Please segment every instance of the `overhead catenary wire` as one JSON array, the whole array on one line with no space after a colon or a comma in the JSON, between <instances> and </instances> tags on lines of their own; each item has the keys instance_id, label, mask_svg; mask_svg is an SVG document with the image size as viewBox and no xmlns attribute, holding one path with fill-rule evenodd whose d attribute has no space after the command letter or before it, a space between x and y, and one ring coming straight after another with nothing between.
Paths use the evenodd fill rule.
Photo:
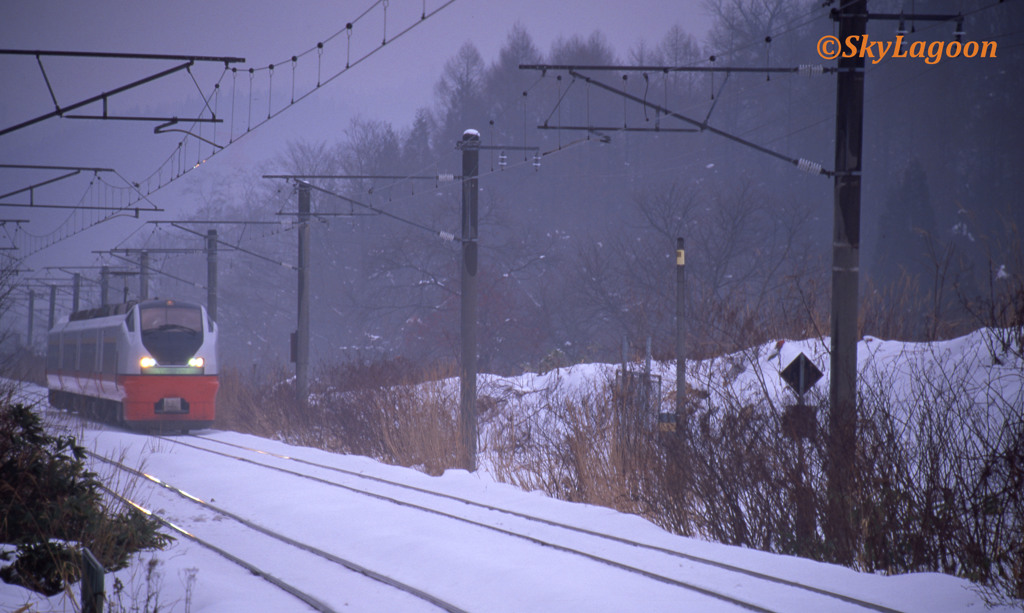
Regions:
<instances>
[{"instance_id":1,"label":"overhead catenary wire","mask_svg":"<svg viewBox=\"0 0 1024 613\"><path fill-rule=\"evenodd\" d=\"M784 34L787 32L792 31L807 24L812 22L814 20L808 21L804 20L802 15L797 17L780 26L781 29L772 32L772 36L776 37ZM314 50L318 52L318 59L322 54L323 50L322 43L315 47L312 48L308 51L314 51ZM965 14L969 15L989 7L982 7L967 13ZM339 34L342 31L346 31L350 38L351 34L351 29L345 30L339 30ZM751 43L751 45L747 45L748 47L755 44L760 44L760 40ZM204 100L204 106L209 107L208 101ZM524 104L524 130L525 128L525 102ZM366 13L370 11L374 8L372 4L371 7L367 9ZM185 168L182 172L188 172L191 168ZM780 139L773 139L768 143L775 142ZM748 133L753 130L748 130L740 134L744 134ZM731 51L735 51L742 48L741 47L737 47ZM996 2L988 6L990 7L996 5ZM799 160L796 161L798 168L799 166ZM90 223L89 227L96 224ZM233 121L234 113L231 113ZM40 247L40 249L45 248L45 247ZM144 191L139 194L145 193ZM847 3L844 3L844 7ZM728 51L723 53L729 53ZM305 56L305 53L301 55ZM539 82L541 78L538 78ZM798 127L797 130L801 130ZM938 27L937 25L933 27ZM297 57L296 55L292 57ZM255 70L260 70L259 68ZM643 108L647 108L646 106ZM191 148L189 151L191 152ZM525 134L524 139L525 141ZM191 77L191 71L190 74Z\"/></svg>"},{"instance_id":2,"label":"overhead catenary wire","mask_svg":"<svg viewBox=\"0 0 1024 613\"><path fill-rule=\"evenodd\" d=\"M182 278L167 272L150 264L147 268L148 271L167 277L179 282L203 290L207 290L206 286L199 283ZM117 259L134 264L138 264L134 260L111 252L109 255Z\"/></svg>"},{"instance_id":3,"label":"overhead catenary wire","mask_svg":"<svg viewBox=\"0 0 1024 613\"><path fill-rule=\"evenodd\" d=\"M601 88L612 92L634 101L658 110L668 116L676 118L733 141L792 164L802 170L810 172L818 170L812 174L821 174L830 177L835 173L824 169L819 164L798 158L793 158L752 142L730 133L655 104L632 95L579 73L574 70L569 70L570 74L586 80Z\"/></svg>"},{"instance_id":4,"label":"overhead catenary wire","mask_svg":"<svg viewBox=\"0 0 1024 613\"><path fill-rule=\"evenodd\" d=\"M579 77L587 80L587 117L590 124L589 86L591 82L606 90L623 96L624 116L626 115L626 102L631 100L640 104L645 111L649 107L656 110L656 129L641 129L637 131L669 131L661 127L660 120L662 113L685 121L697 127L700 131L707 130L791 163L803 171L831 176L829 172L822 170L821 164L800 158L792 158L709 125L710 117L719 99L712 95L713 102L703 122L691 119L678 112L670 112L667 107L648 102L646 92L642 98L628 93L626 89L627 75L623 74L623 86L621 90L590 79L577 71L588 70L626 72L639 71L646 76L647 71L658 71L666 75L671 72L710 72L713 77L714 72L726 72L726 78L722 85L723 90L731 72L767 72L794 73L811 76L834 72L834 69L818 65L802 65L794 67L736 67L730 66L720 67L641 65L634 66L612 65L532 64L521 64L520 69L540 70L543 76L550 70L565 70L575 78ZM575 126L567 129L583 130L598 133L606 130L589 130L584 126ZM563 96L560 94L555 111L561 107ZM622 131L631 131L628 122L624 122ZM546 122L538 128L551 129ZM602 140L607 140L607 135L602 135ZM667 99L667 78L666 80L666 101Z\"/></svg>"},{"instance_id":5,"label":"overhead catenary wire","mask_svg":"<svg viewBox=\"0 0 1024 613\"><path fill-rule=\"evenodd\" d=\"M377 214L390 218L402 223L421 229L437 236L443 240L451 242L457 240L456 236L451 232L436 229L415 221L408 219L341 194L332 191L299 179L294 179L295 183L309 186L313 190L332 196L359 207L372 211ZM315 212L310 215L316 216Z\"/></svg>"},{"instance_id":6,"label":"overhead catenary wire","mask_svg":"<svg viewBox=\"0 0 1024 613\"><path fill-rule=\"evenodd\" d=\"M811 121L805 125L788 130L786 134L772 138L763 144L768 145L784 140L795 134L811 129L833 120L834 116L831 112L819 119ZM784 30L773 30L771 36L776 37L792 31L810 23L819 18L828 18L828 13L824 13L818 17L801 23L791 22L783 26ZM827 69L819 64L802 64L797 67L798 74L814 76L820 67L823 73ZM997 7L1001 4L998 0L989 4L964 13L964 16L973 15L985 10ZM873 92L868 100L878 99L884 93L894 91L906 85L908 81L890 88L884 92ZM918 36L932 29L943 27L945 22L926 22L931 24L918 30ZM760 124L737 133L740 136L745 136L761 130L767 124ZM735 47L729 51L721 51L715 53L720 56L759 44L760 40L743 47ZM909 80L918 79L926 73L923 69ZM683 112L702 105L694 103L687 107L683 107ZM766 82L762 81L753 87L758 88L766 86ZM850 4L849 0L838 8L843 9ZM749 85L740 92L747 92ZM997 35L989 38L998 38L1004 35ZM762 68L752 69L758 71L765 70ZM705 68L701 70L706 72L710 68Z\"/></svg>"},{"instance_id":7,"label":"overhead catenary wire","mask_svg":"<svg viewBox=\"0 0 1024 613\"><path fill-rule=\"evenodd\" d=\"M187 70L192 81L200 91L202 102L197 120L181 122L184 128L162 129L157 132L180 131L185 133L172 152L148 175L139 182L125 181L126 186L134 187L134 195L128 197L125 210L131 209L140 201L145 200L155 209L147 197L206 163L215 155L309 96L357 65L371 57L387 43L391 43L404 36L417 26L452 4L456 0L445 0L433 10L427 11L425 2L422 13L416 15L414 20L382 43L355 58L348 57L344 68L324 78L319 75L324 46L345 32L349 51L354 27L385 0L375 0L358 16L343 27L304 51L287 57L293 66L292 95L281 108L274 108L272 91L268 91L268 113L266 118L252 122L252 102L256 93L253 88L254 74L267 69L272 90L273 63L263 67L249 67L250 85L247 123L245 133L234 135L237 90L236 83L237 67L229 68L227 63L209 93L204 93L191 70L191 60L208 59L203 56L169 56L149 54L132 54L139 59L189 59L185 63L147 78L151 80L176 71ZM229 72L232 76L232 102L227 145L221 145L204 137L201 133L201 123L216 117L216 111L209 105ZM52 240L39 239L25 251L24 258L69 238L111 218L121 216L124 211L116 211L106 218L82 221L72 213L66 221L75 223L75 227L63 226L54 232ZM294 75L298 68L298 62L313 52L317 52L318 66L317 84L302 93L296 93ZM36 53L99 57L110 55L79 52L31 52ZM64 112L102 99L114 91L59 110ZM195 145L195 163L185 162L186 155L191 153ZM212 149L207 155L203 155L204 143ZM213 58L220 60L242 61L242 58Z\"/></svg>"},{"instance_id":8,"label":"overhead catenary wire","mask_svg":"<svg viewBox=\"0 0 1024 613\"><path fill-rule=\"evenodd\" d=\"M1 164L0 168L28 170L70 171L68 173L6 194L1 198L29 191L32 203L32 190L73 177L83 172L92 172L90 180L75 204L48 205L26 205L19 203L0 203L0 207L5 206L27 208L65 208L71 211L52 231L36 234L20 229L27 242L18 240L11 235L12 242L22 253L22 259L49 247L69 237L114 218L129 214L137 217L140 212L162 210L116 169L109 168L10 164ZM128 194L134 192L141 198L134 201L135 206L144 201L149 204L148 208L128 205L130 198ZM115 185L103 177L110 172L123 182L123 186ZM102 187L102 193L97 193L97 187ZM95 216L86 218L90 213Z\"/></svg>"},{"instance_id":9,"label":"overhead catenary wire","mask_svg":"<svg viewBox=\"0 0 1024 613\"><path fill-rule=\"evenodd\" d=\"M789 33L820 19L826 19L829 15L821 11L819 7L815 6L768 33L768 38L775 38ZM762 39L757 39L749 43L737 46L725 50L719 49L712 52L709 56L697 63L710 63L712 66L691 66L685 67L695 72L710 72L713 78L714 72L727 72L720 67L713 66L715 60L718 57L727 57L761 43ZM765 68L742 68L736 67L731 71L742 72L764 72ZM665 74L664 67L652 66L640 66L636 69L649 71L660 70ZM771 69L775 72L801 72L801 67L794 69ZM663 107L668 108L667 87L666 90L666 103ZM715 99L714 90L712 90L712 99Z\"/></svg>"},{"instance_id":10,"label":"overhead catenary wire","mask_svg":"<svg viewBox=\"0 0 1024 613\"><path fill-rule=\"evenodd\" d=\"M780 29L775 30L766 39L793 31L810 23L818 19L827 17L827 13L816 16L809 20L805 20L801 15L799 19L790 20ZM776 72L795 72L799 74L810 76L827 72L831 72L831 70L820 65L800 65L795 68L785 69L773 68L769 66L769 70ZM820 166L816 163L808 160L796 158L781 157L794 165L799 169L811 172L819 172ZM809 126L789 131L789 134L813 127L831 118L827 118L820 121L815 121ZM717 71L722 72L728 72L719 68L708 68L695 70L695 72L711 72L712 74ZM736 134L743 135L762 128L762 125ZM982 7L971 13L997 6L999 3L993 3L986 7ZM749 71L764 72L766 68L753 68ZM775 138L765 144L772 143L786 137ZM821 9L815 8L806 14L815 13ZM644 100L638 101L646 107L649 106L643 103L647 100L645 95ZM651 67L641 66L636 69L641 70ZM666 103L663 108L668 108L667 100L668 99L666 90ZM850 3L846 2L840 9L840 10ZM756 44L762 39L759 39L750 45ZM710 112L704 122L706 123L710 116ZM587 106L588 117L589 119L589 103ZM734 52L742 47L734 47ZM546 76L542 73L540 78ZM828 171L820 173L825 175ZM713 61L713 57L708 59ZM525 118L525 108L524 110L524 120Z\"/></svg>"},{"instance_id":11,"label":"overhead catenary wire","mask_svg":"<svg viewBox=\"0 0 1024 613\"><path fill-rule=\"evenodd\" d=\"M377 0L354 20L347 23L345 27L303 52L289 56L285 61L269 64L264 67L251 67L247 69L250 76L250 87L246 131L236 137L232 134L229 138L229 146L300 102L381 50L386 44L377 45L357 58L346 61L345 67L323 79L318 76L317 83L304 93L295 95L295 99L274 110L268 103L268 113L267 117L254 123L252 117L252 101L254 97L253 81L256 73L265 70L272 73L271 67L286 62L299 61L309 54L316 52L319 58L324 52L325 44L331 41L344 32L351 33L356 23L363 19L378 5L382 4L383 0ZM147 185L146 193L151 194L210 160L213 156L225 149L225 145L200 161L196 166L190 167L178 166L165 181L162 172L172 162L173 154L140 183ZM436 8L428 12L390 38L386 43L392 43L405 35L417 26L452 4L456 0L445 0ZM221 82L229 71L225 69L217 83ZM179 148L188 142L187 136L179 144ZM233 102L231 124L234 125L233 116L235 110ZM154 177L158 179L155 187L151 184ZM232 68L230 72L234 75L237 68Z\"/></svg>"},{"instance_id":12,"label":"overhead catenary wire","mask_svg":"<svg viewBox=\"0 0 1024 613\"><path fill-rule=\"evenodd\" d=\"M456 155L453 149L453 153L427 164L409 175L316 175L294 174L267 174L263 178L282 179L333 179L373 177L389 178L400 177L395 182L372 188L368 193L379 192L392 189L411 179L438 179L437 187L444 183L456 186L455 180L463 178L453 173L438 173L434 175L421 174L423 169L438 166L450 155ZM506 146L495 145L494 148L500 150L510 150L537 151L538 158L545 158L568 150L587 141L587 139L578 139L546 151L541 151L538 147ZM497 173L507 172L531 164L536 170L538 161L524 157L523 161L507 164L505 167L479 173L476 178L481 179ZM354 201L348 197L329 192L355 206L365 207L374 214L391 215L387 211L371 205ZM389 199L389 203L398 203L421 197L414 193ZM427 226L419 228L441 236L441 232ZM264 223L271 224L280 222L252 222L256 224ZM323 192L324 188L311 186ZM317 213L313 211L312 216L316 217ZM485 149L490 147L480 147Z\"/></svg>"},{"instance_id":13,"label":"overhead catenary wire","mask_svg":"<svg viewBox=\"0 0 1024 613\"><path fill-rule=\"evenodd\" d=\"M187 144L188 136L180 144L176 152L178 159L168 160L176 162L177 167L167 178L167 182L164 183L162 177L158 182L157 189L197 167L206 160L202 159L197 148L197 165L190 168L180 161L180 156L184 149L182 145ZM344 29L340 29L331 36L324 40L328 42L341 34L341 32L345 32L347 45L350 45L353 29L353 24L357 23L372 11L375 7L382 3L379 1L372 4L352 22L347 23ZM324 42L322 41L311 47L302 53L291 56L293 59L293 67L297 65L297 60L315 51L317 52L318 62L318 68L320 65L320 60L324 51ZM421 16L421 20L426 19L447 6L451 3L449 1L428 14L424 2L424 9ZM234 101L232 105L231 119L232 127L229 131L229 143L234 142L236 139L233 133L234 115ZM325 81L318 77L317 82L317 88L336 78L342 72L339 72L330 77ZM272 70L269 65L265 68L249 68L251 77L254 73L263 70ZM150 183L153 178L151 174L146 180L149 189L148 194L155 190ZM205 108L205 111L209 111L209 96L204 96L203 104ZM358 63L379 49L379 47L354 62ZM293 103L297 102L314 90L312 90L296 99L293 97ZM250 124L247 129L247 133L262 124L262 122L254 126ZM350 58L346 62L346 69L354 65ZM274 114L271 108L268 114L268 119ZM214 86L215 91L219 86L220 80ZM414 24L401 33L410 30L415 24ZM390 39L393 41L402 33ZM190 70L190 78L195 79ZM233 100L235 95L235 88L233 88ZM236 73L232 70L233 80ZM167 161L162 166L167 168ZM144 195L140 190L139 195ZM221 79L226 74L226 70Z\"/></svg>"},{"instance_id":14,"label":"overhead catenary wire","mask_svg":"<svg viewBox=\"0 0 1024 613\"><path fill-rule=\"evenodd\" d=\"M217 243L273 264L297 271L298 267L294 265L278 260L266 256L244 248L238 245L227 242L219 238L215 238ZM170 222L169 225L183 231L205 238L207 238L207 235L194 231L179 224L179 222Z\"/></svg>"},{"instance_id":15,"label":"overhead catenary wire","mask_svg":"<svg viewBox=\"0 0 1024 613\"><path fill-rule=\"evenodd\" d=\"M924 65L913 75L908 77L884 90L873 89L870 95L866 94L865 102L880 100L887 95L906 87L913 82L924 77L934 70L934 66ZM799 127L791 129L784 134L771 139L765 144L770 144L787 139L795 135L834 120L834 113L830 111L818 119ZM1000 6L1002 2L997 1L985 6L963 13L964 17L974 15L980 12ZM943 27L944 22L930 22L930 24L917 30L919 36L931 30ZM995 40L1020 34L1022 31L1014 31L987 36L987 40ZM761 126L757 126L739 133L742 136L759 130ZM910 19L912 14L908 14L906 18Z\"/></svg>"}]
</instances>

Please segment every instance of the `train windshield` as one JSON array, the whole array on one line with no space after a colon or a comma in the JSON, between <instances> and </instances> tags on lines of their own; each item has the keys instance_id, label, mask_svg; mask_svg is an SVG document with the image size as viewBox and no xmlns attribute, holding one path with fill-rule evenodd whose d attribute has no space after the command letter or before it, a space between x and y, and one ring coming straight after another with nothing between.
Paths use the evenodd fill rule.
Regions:
<instances>
[{"instance_id":1,"label":"train windshield","mask_svg":"<svg viewBox=\"0 0 1024 613\"><path fill-rule=\"evenodd\" d=\"M201 307L193 304L178 303L173 301L143 303L139 305L139 323L143 344L160 365L183 365L196 354L203 342L203 319Z\"/></svg>"},{"instance_id":2,"label":"train windshield","mask_svg":"<svg viewBox=\"0 0 1024 613\"><path fill-rule=\"evenodd\" d=\"M203 327L201 310L193 305L158 304L140 306L140 315L141 329L143 333L150 331L163 331L175 329L197 333L202 333Z\"/></svg>"}]
</instances>

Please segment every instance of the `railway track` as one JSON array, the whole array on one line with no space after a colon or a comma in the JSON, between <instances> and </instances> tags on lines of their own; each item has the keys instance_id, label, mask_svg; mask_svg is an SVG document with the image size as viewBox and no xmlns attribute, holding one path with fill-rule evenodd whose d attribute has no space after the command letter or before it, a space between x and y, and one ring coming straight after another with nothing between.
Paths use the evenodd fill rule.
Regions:
<instances>
[{"instance_id":1,"label":"railway track","mask_svg":"<svg viewBox=\"0 0 1024 613\"><path fill-rule=\"evenodd\" d=\"M461 522L578 556L656 581L701 594L719 601L754 611L802 610L859 611L866 610L893 613L895 609L834 591L681 551L650 544L496 506L453 495L354 471L271 452L205 436L193 435L188 437L162 438L167 442L287 474ZM284 468L295 464L335 478ZM764 589L767 582L780 596L777 600L763 595L773 593L773 589ZM216 444L218 448L209 447L201 442ZM801 596L793 597L793 589ZM243 457L240 453L258 457Z\"/></svg>"},{"instance_id":2,"label":"railway track","mask_svg":"<svg viewBox=\"0 0 1024 613\"><path fill-rule=\"evenodd\" d=\"M154 476L97 453L86 451L90 457L141 478L148 482L182 497L207 510L232 520L261 535L287 544L299 550L326 560L347 570L400 591L442 610L452 613L466 613L462 608L439 597L402 582L385 574L375 571L350 560L272 530L242 516L197 497ZM216 553L287 592L321 613L336 613L336 609L321 599L236 554L231 553L228 548L203 538L108 488L103 487L109 494L134 507L176 533Z\"/></svg>"}]
</instances>

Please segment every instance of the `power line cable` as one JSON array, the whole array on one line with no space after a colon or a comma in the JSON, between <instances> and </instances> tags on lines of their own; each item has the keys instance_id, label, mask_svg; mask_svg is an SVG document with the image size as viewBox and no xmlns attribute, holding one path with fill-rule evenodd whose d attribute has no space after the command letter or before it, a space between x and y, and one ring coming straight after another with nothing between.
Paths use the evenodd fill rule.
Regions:
<instances>
[{"instance_id":1,"label":"power line cable","mask_svg":"<svg viewBox=\"0 0 1024 613\"><path fill-rule=\"evenodd\" d=\"M167 277L184 284L189 285L202 290L207 290L206 286L174 275L156 267L151 264L147 268L148 272L153 272ZM137 262L129 258L113 253L108 253L113 257L126 262L134 264L137 264Z\"/></svg>"},{"instance_id":2,"label":"power line cable","mask_svg":"<svg viewBox=\"0 0 1024 613\"><path fill-rule=\"evenodd\" d=\"M425 3L423 12L417 19L389 39L385 38L381 43L353 60L348 57L344 68L324 79L318 78L316 85L297 97L293 94L291 101L276 110L268 104L268 117L256 123L248 125L246 131L236 137L233 132L235 109L233 100L231 112L231 128L227 145L220 145L194 133L203 121L209 121L216 117L209 101L215 98L228 71L227 61L223 71L208 94L204 94L187 63L173 70L187 69L192 80L200 91L203 102L197 118L183 123L187 128L170 127L175 121L156 127L155 132L181 131L186 134L162 163L148 176L138 183L129 181L119 174L127 187L136 197L128 196L127 211L143 200L152 204L148 196L204 164L219 152L290 108L376 53L387 44L400 38L454 2L456 0L446 0L427 13ZM40 235L38 243L27 250L27 257L123 213L118 211L104 218L84 221L73 213L51 234L58 237L46 242ZM350 38L355 25L366 17L377 5L387 4L387 0L376 0L354 20L324 40L304 51L289 58L295 68L299 59L316 51L318 58L318 74L325 45L344 33ZM249 67L250 85L256 73L266 71L272 75L274 63L264 68ZM186 162L187 153L194 147L197 161L193 164ZM203 142L212 148L209 155L203 156ZM66 52L66 54L96 56L105 54L91 54L79 52ZM231 75L237 74L237 68L232 68ZM144 59L153 59L157 57L147 55ZM74 225L70 231L67 227L69 223ZM250 106L253 95L250 90ZM207 112L211 118L203 118ZM162 55L158 59L169 59Z\"/></svg>"},{"instance_id":3,"label":"power line cable","mask_svg":"<svg viewBox=\"0 0 1024 613\"><path fill-rule=\"evenodd\" d=\"M219 238L215 238L217 243L265 261L277 265L293 270L297 271L298 267L282 261L276 260L247 249L235 244L229 243ZM197 232L183 226L179 225L179 222L170 222L170 225L180 230L205 238L208 236Z\"/></svg>"},{"instance_id":4,"label":"power line cable","mask_svg":"<svg viewBox=\"0 0 1024 613\"><path fill-rule=\"evenodd\" d=\"M228 137L228 143L200 158L196 164L190 167L180 164L175 167L175 157L180 155L181 150L188 147L188 136L184 137L175 149L155 171L141 181L139 185L146 185L145 194L151 194L209 161L214 156L242 138L300 102L378 52L388 44L402 37L416 27L453 3L456 0L445 0L436 8L418 17L418 19L391 37L355 59L347 59L345 67L324 79L318 78L317 83L303 93L276 109L269 107L267 117L252 124L250 111L250 118L245 131L236 137L233 132L235 108L233 102L231 112L231 131ZM351 33L354 29L355 24L364 18L377 6L382 4L386 0L377 0L353 21L327 38L299 54L291 56L277 65L298 61L311 53L316 52L319 59L324 52L326 44L344 33ZM251 67L247 69L250 77L250 89L256 73L265 72L271 75L276 64L270 64L265 67ZM214 90L218 89L229 71L225 70L214 86ZM172 167L167 180L164 182L163 173L168 167ZM233 67L230 71L234 80L238 69ZM250 90L250 109L254 93ZM152 184L155 176L157 180L155 188Z\"/></svg>"},{"instance_id":5,"label":"power line cable","mask_svg":"<svg viewBox=\"0 0 1024 613\"><path fill-rule=\"evenodd\" d=\"M307 185L312 189L374 212L378 214L426 231L439 237L443 240L450 242L460 240L451 232L437 230L426 225L400 216L349 197L298 179L292 179L298 184ZM315 216L315 212L310 214Z\"/></svg>"}]
</instances>

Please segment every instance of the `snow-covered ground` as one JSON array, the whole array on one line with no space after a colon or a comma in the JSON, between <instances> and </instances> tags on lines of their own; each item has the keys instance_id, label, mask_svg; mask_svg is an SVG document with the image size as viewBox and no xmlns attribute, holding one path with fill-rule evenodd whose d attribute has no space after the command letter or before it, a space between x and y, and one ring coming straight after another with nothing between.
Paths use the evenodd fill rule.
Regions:
<instances>
[{"instance_id":1,"label":"snow-covered ground","mask_svg":"<svg viewBox=\"0 0 1024 613\"><path fill-rule=\"evenodd\" d=\"M887 576L859 573L842 567L673 535L638 517L595 506L569 503L495 482L484 472L448 471L439 478L361 457L333 454L236 433L208 431L199 434L236 447L191 437L153 438L91 423L80 427L82 444L99 454L114 457L221 509L429 593L467 611L739 611L737 604L594 560L600 556L774 611L865 610L850 603L654 551L531 523L516 515L496 512L376 482L373 497L332 486L328 481L366 489L365 480L293 460L299 459L426 489L682 553L832 591L900 611L985 611L985 606L975 587L965 580L933 573ZM267 536L149 481L139 480L133 495L137 502L198 537L208 540L339 611L403 611L438 610L434 605ZM141 553L130 568L106 576L108 595L115 582L125 585L120 599L125 611L142 610L148 592L159 594L159 611L198 612L305 611L309 605L216 553L180 535L167 550ZM766 382L780 398L788 394L776 373L802 350L826 371L821 342L784 343L777 357L768 346L745 356L699 365L737 384ZM996 364L981 336L930 346L928 355L975 363L982 387L1005 384L1003 391L1020 401L1020 363ZM566 386L590 385L596 372L607 375L613 367L594 365L488 383L525 393L551 386L553 376ZM76 607L66 595L47 599L18 587L0 583L0 611L74 611ZM871 339L861 343L861 367L870 372L870 361L902 360L913 364L914 348ZM46 412L45 390L26 385L22 392ZM434 514L388 500L389 496L438 509ZM186 446L196 445L243 457L246 462ZM96 461L92 467L102 475L115 475L115 469ZM669 364L655 367L669 382L674 374ZM254 462L308 475L312 479L258 466ZM479 526L486 523L529 538L518 537ZM1018 378L1009 377L1003 368L1017 368ZM476 524L453 519L450 514L468 518ZM773 375L758 379L758 369Z\"/></svg>"}]
</instances>

